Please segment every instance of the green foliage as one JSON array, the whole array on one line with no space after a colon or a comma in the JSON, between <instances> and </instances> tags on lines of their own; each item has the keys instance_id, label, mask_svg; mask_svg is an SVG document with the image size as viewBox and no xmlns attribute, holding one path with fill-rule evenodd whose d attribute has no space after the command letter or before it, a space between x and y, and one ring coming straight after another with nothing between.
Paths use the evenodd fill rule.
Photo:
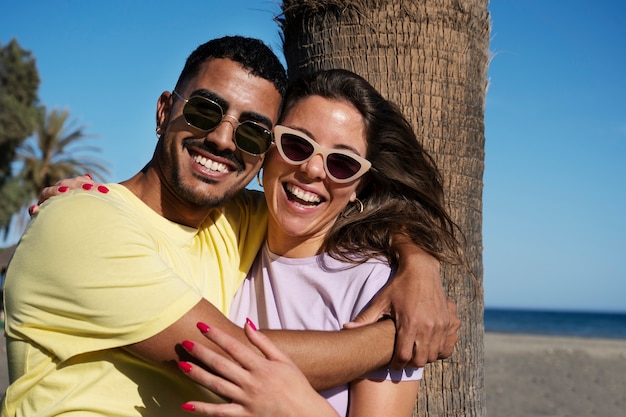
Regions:
<instances>
[{"instance_id":1,"label":"green foliage","mask_svg":"<svg viewBox=\"0 0 626 417\"><path fill-rule=\"evenodd\" d=\"M22 167L17 177L24 185L34 191L33 199L46 187L52 185L62 179L82 175L87 172L91 173L96 180L103 180L108 172L104 165L83 152L99 152L97 147L85 145L81 142L94 135L85 134L83 126L75 127L69 122L69 111L52 109L48 114L43 106L38 114L34 137L28 139L18 151L17 160Z\"/></svg>"},{"instance_id":2,"label":"green foliage","mask_svg":"<svg viewBox=\"0 0 626 417\"><path fill-rule=\"evenodd\" d=\"M35 134L27 139L17 151L15 162L21 168L17 174L6 182L1 191L3 204L0 210L0 231L8 232L11 221L20 210L34 203L43 189L62 179L82 175L87 172L91 173L95 179L103 181L108 172L104 165L83 152L99 152L97 147L85 145L80 142L94 136L84 133L84 127L75 127L69 122L69 112L64 110L60 111L53 109L47 115L46 108L42 106L37 114L35 129Z\"/></svg>"},{"instance_id":3,"label":"green foliage","mask_svg":"<svg viewBox=\"0 0 626 417\"><path fill-rule=\"evenodd\" d=\"M37 92L39 84L39 78L34 59L29 51L23 50L14 38L4 48L0 42L0 177L0 191L2 186L11 176L11 164L14 159L17 147L33 132L37 111L38 99Z\"/></svg>"},{"instance_id":4,"label":"green foliage","mask_svg":"<svg viewBox=\"0 0 626 417\"><path fill-rule=\"evenodd\" d=\"M35 191L29 186L20 181L16 178L11 178L6 181L1 190L2 205L0 211L0 225L5 233L8 231L8 227L11 222L12 217L18 212L23 205L25 201L31 201Z\"/></svg>"},{"instance_id":5,"label":"green foliage","mask_svg":"<svg viewBox=\"0 0 626 417\"><path fill-rule=\"evenodd\" d=\"M37 112L38 100L37 92L40 80L34 59L29 51L23 50L14 38L4 47L0 41L0 230L6 231L13 214L18 211L32 191L11 176L11 167L16 155L16 150L34 130Z\"/></svg>"},{"instance_id":6,"label":"green foliage","mask_svg":"<svg viewBox=\"0 0 626 417\"><path fill-rule=\"evenodd\" d=\"M84 145L84 140L94 136L84 133L84 127L75 127L69 121L69 111L53 109L47 114L45 106L38 105L37 92L39 81L34 59L13 40L4 48L0 48L0 129L0 232L7 233L12 220L24 208L32 204L44 188L53 184L62 179L79 175L89 172L98 180L103 181L108 172L104 165L84 152L99 152L97 147ZM17 168L18 173L11 171Z\"/></svg>"}]
</instances>

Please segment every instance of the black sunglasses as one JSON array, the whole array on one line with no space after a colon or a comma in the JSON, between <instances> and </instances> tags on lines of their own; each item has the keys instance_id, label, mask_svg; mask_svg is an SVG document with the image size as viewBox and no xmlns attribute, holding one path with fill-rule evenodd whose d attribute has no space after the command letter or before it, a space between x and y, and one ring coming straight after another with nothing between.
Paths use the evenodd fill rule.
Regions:
<instances>
[{"instance_id":1,"label":"black sunglasses","mask_svg":"<svg viewBox=\"0 0 626 417\"><path fill-rule=\"evenodd\" d=\"M186 122L190 126L203 132L209 132L217 128L221 123L225 117L231 118L238 124L234 125L234 141L238 149L251 155L256 156L261 155L267 152L273 143L273 136L271 131L263 126L251 120L240 122L235 118L224 114L222 107L214 101L208 98L201 96L191 96L188 100L181 96L177 91L173 90L175 95L185 102L182 112Z\"/></svg>"}]
</instances>

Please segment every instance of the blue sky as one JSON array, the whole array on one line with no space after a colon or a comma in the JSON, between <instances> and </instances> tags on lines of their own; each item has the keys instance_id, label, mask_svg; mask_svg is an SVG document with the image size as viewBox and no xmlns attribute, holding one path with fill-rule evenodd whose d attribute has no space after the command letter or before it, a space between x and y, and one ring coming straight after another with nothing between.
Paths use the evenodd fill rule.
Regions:
<instances>
[{"instance_id":1,"label":"blue sky","mask_svg":"<svg viewBox=\"0 0 626 417\"><path fill-rule=\"evenodd\" d=\"M486 165L484 181L484 279L486 307L498 307L612 311L626 311L626 80L626 4L621 0L492 0L490 7L492 21L490 80L486 110ZM129 178L149 160L155 144L154 123L156 100L161 92L172 88L187 55L199 44L217 36L237 34L261 38L282 57L278 26L271 20L279 9L275 2L234 0L229 2L202 0L168 1L163 0L94 2L74 0L16 2L0 0L0 40L5 46L13 37L35 56L41 80L39 95L43 105L69 110L76 124L98 137L90 142L103 150L99 157L109 165L111 182Z\"/></svg>"}]
</instances>

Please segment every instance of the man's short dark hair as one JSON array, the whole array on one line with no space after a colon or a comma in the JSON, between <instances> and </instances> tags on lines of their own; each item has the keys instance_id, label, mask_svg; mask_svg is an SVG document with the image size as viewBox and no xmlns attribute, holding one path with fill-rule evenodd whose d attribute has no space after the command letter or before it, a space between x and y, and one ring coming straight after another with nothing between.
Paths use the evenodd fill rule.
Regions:
<instances>
[{"instance_id":1,"label":"man's short dark hair","mask_svg":"<svg viewBox=\"0 0 626 417\"><path fill-rule=\"evenodd\" d=\"M224 58L229 59L240 64L253 75L270 81L276 88L283 98L287 87L287 77L285 69L273 51L261 41L257 39L238 36L227 36L208 41L195 49L189 56L176 84L176 89L183 83L197 75L201 65L209 59L218 58Z\"/></svg>"}]
</instances>

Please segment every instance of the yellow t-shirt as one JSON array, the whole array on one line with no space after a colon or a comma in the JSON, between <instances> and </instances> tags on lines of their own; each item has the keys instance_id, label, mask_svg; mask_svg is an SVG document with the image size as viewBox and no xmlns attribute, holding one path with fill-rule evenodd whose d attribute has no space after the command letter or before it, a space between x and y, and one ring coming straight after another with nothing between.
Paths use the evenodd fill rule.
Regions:
<instances>
[{"instance_id":1,"label":"yellow t-shirt","mask_svg":"<svg viewBox=\"0 0 626 417\"><path fill-rule=\"evenodd\" d=\"M131 355L121 347L147 339L173 324L204 297L223 312L227 312L234 294L245 276L265 236L267 213L262 193L244 192L222 208L214 210L199 230L170 222L153 211L123 186L111 183L109 194L77 192L70 196L53 199L42 207L21 240L7 271L5 289L7 351L11 384L6 393L1 416L22 416L26 417L68 415L93 416L188 416L179 406L190 399L217 400L208 395L182 374L166 371Z\"/></svg>"}]
</instances>

